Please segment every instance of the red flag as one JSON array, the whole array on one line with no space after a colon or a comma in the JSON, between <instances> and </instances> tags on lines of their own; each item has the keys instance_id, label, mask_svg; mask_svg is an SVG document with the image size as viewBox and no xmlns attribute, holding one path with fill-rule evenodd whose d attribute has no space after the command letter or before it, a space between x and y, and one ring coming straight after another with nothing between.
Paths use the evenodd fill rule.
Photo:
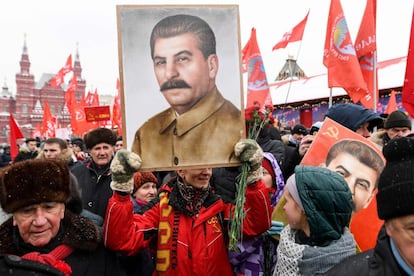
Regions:
<instances>
[{"instance_id":1,"label":"red flag","mask_svg":"<svg viewBox=\"0 0 414 276\"><path fill-rule=\"evenodd\" d=\"M390 95L386 110L384 113L387 114L389 114L394 111L398 109L397 108L396 95L395 97L396 92L393 90L392 90Z\"/></svg>"},{"instance_id":2,"label":"red flag","mask_svg":"<svg viewBox=\"0 0 414 276\"><path fill-rule=\"evenodd\" d=\"M56 118L52 115L47 101L45 101L44 104L44 112L42 124L42 129L43 135L46 139L50 138L55 137L56 122Z\"/></svg>"},{"instance_id":3,"label":"red flag","mask_svg":"<svg viewBox=\"0 0 414 276\"><path fill-rule=\"evenodd\" d=\"M376 46L376 0L367 0L366 6L357 37L355 41L355 48L363 77L368 89L365 96L360 99L361 103L367 108L376 110L375 105L379 98L378 87L378 76L375 56ZM376 93L374 98L374 88ZM352 91L347 93L353 93ZM375 81L375 87L374 84L374 79Z\"/></svg>"},{"instance_id":4,"label":"red flag","mask_svg":"<svg viewBox=\"0 0 414 276\"><path fill-rule=\"evenodd\" d=\"M67 89L65 94L65 98L66 104L70 113L72 113L73 105L76 101L75 91L76 91L78 87L77 78L75 74L74 74L71 80L70 84Z\"/></svg>"},{"instance_id":5,"label":"red flag","mask_svg":"<svg viewBox=\"0 0 414 276\"><path fill-rule=\"evenodd\" d=\"M10 146L11 160L14 160L18 153L18 148L16 140L24 137L12 114L10 113L9 112L10 122L10 132L9 134Z\"/></svg>"},{"instance_id":6,"label":"red flag","mask_svg":"<svg viewBox=\"0 0 414 276\"><path fill-rule=\"evenodd\" d=\"M402 92L402 99L403 105L412 118L414 116L414 9L413 12L412 23L411 27L410 42L407 57L406 69L404 82Z\"/></svg>"},{"instance_id":7,"label":"red flag","mask_svg":"<svg viewBox=\"0 0 414 276\"><path fill-rule=\"evenodd\" d=\"M294 42L302 40L303 35L304 31L307 21L309 13L309 10L308 12L303 20L298 23L293 29L288 32L284 33L283 38L275 45L274 45L272 49L273 51L280 48L285 48L290 42Z\"/></svg>"},{"instance_id":8,"label":"red flag","mask_svg":"<svg viewBox=\"0 0 414 276\"><path fill-rule=\"evenodd\" d=\"M51 79L50 83L52 87L59 87L64 81L64 79L65 75L71 71L72 71L72 55L70 54L67 59L65 66L61 68L55 76Z\"/></svg>"},{"instance_id":9,"label":"red flag","mask_svg":"<svg viewBox=\"0 0 414 276\"><path fill-rule=\"evenodd\" d=\"M85 106L91 106L93 101L93 95L90 90L89 90L84 100L85 100Z\"/></svg>"},{"instance_id":10,"label":"red flag","mask_svg":"<svg viewBox=\"0 0 414 276\"><path fill-rule=\"evenodd\" d=\"M359 101L366 93L367 88L364 80L362 74L356 54L349 32L346 20L339 0L331 0L330 10L327 25L326 38L325 43L323 63L328 68L328 85L330 88L335 87L341 87L347 90L352 89L350 96L355 103Z\"/></svg>"},{"instance_id":11,"label":"red flag","mask_svg":"<svg viewBox=\"0 0 414 276\"><path fill-rule=\"evenodd\" d=\"M71 114L71 126L73 134L78 135L76 136L83 137L84 133L93 128L99 127L97 126L99 125L95 122L91 123L86 121L85 106L84 101L82 101L79 105L76 101L73 105L73 108Z\"/></svg>"},{"instance_id":12,"label":"red flag","mask_svg":"<svg viewBox=\"0 0 414 276\"><path fill-rule=\"evenodd\" d=\"M96 88L95 91L93 95L92 102L92 106L98 106L100 105L99 100L99 96Z\"/></svg>"},{"instance_id":13,"label":"red flag","mask_svg":"<svg viewBox=\"0 0 414 276\"><path fill-rule=\"evenodd\" d=\"M121 107L120 98L121 100L120 89L120 82L118 78L117 81L116 86L117 90L117 94L114 99L113 109L112 114L112 128L116 128L118 129L118 133L122 134L122 122Z\"/></svg>"},{"instance_id":14,"label":"red flag","mask_svg":"<svg viewBox=\"0 0 414 276\"><path fill-rule=\"evenodd\" d=\"M252 28L251 35L250 39L245 46L242 51L242 58L248 65L248 74L247 97L247 103L246 108L251 107L259 103L261 108L264 108L266 106L272 106L272 102L263 62L256 38L256 32L255 28Z\"/></svg>"}]
</instances>

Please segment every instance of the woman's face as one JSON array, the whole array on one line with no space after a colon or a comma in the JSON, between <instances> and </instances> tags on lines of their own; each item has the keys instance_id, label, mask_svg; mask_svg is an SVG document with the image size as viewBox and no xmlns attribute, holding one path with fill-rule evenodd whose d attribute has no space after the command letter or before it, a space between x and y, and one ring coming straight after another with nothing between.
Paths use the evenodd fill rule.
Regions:
<instances>
[{"instance_id":1,"label":"woman's face","mask_svg":"<svg viewBox=\"0 0 414 276\"><path fill-rule=\"evenodd\" d=\"M290 194L288 189L284 189L284 196L286 200L286 203L283 208L286 214L286 216L288 223L292 229L303 230L305 229L305 225L307 221L305 214Z\"/></svg>"},{"instance_id":2,"label":"woman's face","mask_svg":"<svg viewBox=\"0 0 414 276\"><path fill-rule=\"evenodd\" d=\"M157 185L153 182L146 182L138 189L137 190L133 195L134 198L142 201L149 202L157 196Z\"/></svg>"},{"instance_id":3,"label":"woman's face","mask_svg":"<svg viewBox=\"0 0 414 276\"><path fill-rule=\"evenodd\" d=\"M62 220L64 216L65 207L63 203L51 202L45 202L47 203L34 204L17 210L13 215L13 225L18 227L19 232L24 242L37 247L41 247L49 243L51 239L55 237L59 231L61 218Z\"/></svg>"}]
</instances>

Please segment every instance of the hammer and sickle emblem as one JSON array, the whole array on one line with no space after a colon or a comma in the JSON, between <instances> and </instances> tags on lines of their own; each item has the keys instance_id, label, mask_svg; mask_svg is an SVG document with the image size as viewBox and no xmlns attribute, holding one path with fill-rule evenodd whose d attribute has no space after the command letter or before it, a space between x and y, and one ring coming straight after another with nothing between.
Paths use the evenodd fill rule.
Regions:
<instances>
[{"instance_id":1,"label":"hammer and sickle emblem","mask_svg":"<svg viewBox=\"0 0 414 276\"><path fill-rule=\"evenodd\" d=\"M330 137L336 139L334 140L338 140L339 132L338 128L334 126L329 126L331 127L328 127L327 131L323 132L323 135L326 135Z\"/></svg>"},{"instance_id":2,"label":"hammer and sickle emblem","mask_svg":"<svg viewBox=\"0 0 414 276\"><path fill-rule=\"evenodd\" d=\"M221 231L218 225L218 220L216 216L211 218L207 221L207 223L212 225L214 231L212 232L218 233L222 232Z\"/></svg>"}]
</instances>

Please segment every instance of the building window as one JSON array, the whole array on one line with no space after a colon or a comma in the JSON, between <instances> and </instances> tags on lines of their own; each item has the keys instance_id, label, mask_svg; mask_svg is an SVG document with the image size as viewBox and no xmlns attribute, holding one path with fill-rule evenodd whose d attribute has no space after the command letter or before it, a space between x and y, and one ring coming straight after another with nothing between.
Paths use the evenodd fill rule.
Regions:
<instances>
[{"instance_id":1,"label":"building window","mask_svg":"<svg viewBox=\"0 0 414 276\"><path fill-rule=\"evenodd\" d=\"M22 104L22 113L27 113L28 107L28 105L26 104Z\"/></svg>"}]
</instances>

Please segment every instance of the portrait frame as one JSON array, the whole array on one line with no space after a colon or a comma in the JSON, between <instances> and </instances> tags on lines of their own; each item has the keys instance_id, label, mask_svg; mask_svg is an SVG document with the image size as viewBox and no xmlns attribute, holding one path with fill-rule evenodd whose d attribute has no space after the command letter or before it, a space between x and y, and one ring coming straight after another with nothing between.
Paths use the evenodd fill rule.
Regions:
<instances>
[{"instance_id":1,"label":"portrait frame","mask_svg":"<svg viewBox=\"0 0 414 276\"><path fill-rule=\"evenodd\" d=\"M240 109L240 138L245 138L243 82L241 64L239 9L238 5L117 5L118 48L121 97L123 117L123 130L124 142L127 149L131 149L137 129L153 116L170 107L161 92L155 76L153 63L150 51L150 38L153 27L162 19L168 16L178 14L186 14L198 16L207 22L215 33L217 54L219 61L219 66L216 81L217 87L224 97ZM207 165L211 167L233 166L240 165L236 161L212 163L207 160L191 166L195 168ZM143 170L165 170L182 168L180 166L149 166L145 166L145 160L143 160Z\"/></svg>"}]
</instances>

